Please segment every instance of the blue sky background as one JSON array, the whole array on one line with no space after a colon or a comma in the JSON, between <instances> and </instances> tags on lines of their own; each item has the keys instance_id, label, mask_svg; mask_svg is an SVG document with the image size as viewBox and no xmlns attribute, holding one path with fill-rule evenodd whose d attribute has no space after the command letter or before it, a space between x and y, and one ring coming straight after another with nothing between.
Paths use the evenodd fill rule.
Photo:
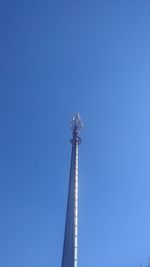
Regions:
<instances>
[{"instance_id":1,"label":"blue sky background","mask_svg":"<svg viewBox=\"0 0 150 267\"><path fill-rule=\"evenodd\" d=\"M0 0L0 7L0 267L60 267L61 263L70 157L70 147L69 140L71 136L69 126L72 115L79 111L84 123L84 128L81 134L83 143L80 147L79 188L79 267L138 267L141 263L145 266L150 255L150 2L141 0L81 1L16 0L4 1Z\"/></svg>"}]
</instances>

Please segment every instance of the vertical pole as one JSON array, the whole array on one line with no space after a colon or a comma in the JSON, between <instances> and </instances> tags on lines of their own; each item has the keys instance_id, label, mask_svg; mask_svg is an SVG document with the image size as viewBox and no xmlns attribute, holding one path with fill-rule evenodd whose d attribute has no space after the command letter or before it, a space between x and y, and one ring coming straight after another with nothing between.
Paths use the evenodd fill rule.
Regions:
<instances>
[{"instance_id":1,"label":"vertical pole","mask_svg":"<svg viewBox=\"0 0 150 267\"><path fill-rule=\"evenodd\" d=\"M81 122L79 114L76 114L73 118L71 126L73 137L71 141L72 145L71 161L70 170L69 184L68 193L67 207L66 218L65 230L64 241L63 250L62 263L62 267L77 267L78 251L78 147L81 141L80 137L79 136L80 130L82 127L82 122Z\"/></svg>"},{"instance_id":2,"label":"vertical pole","mask_svg":"<svg viewBox=\"0 0 150 267\"><path fill-rule=\"evenodd\" d=\"M75 193L74 200L74 267L77 267L77 261L78 245L78 143L76 143L76 152L75 169L75 190L74 195Z\"/></svg>"}]
</instances>

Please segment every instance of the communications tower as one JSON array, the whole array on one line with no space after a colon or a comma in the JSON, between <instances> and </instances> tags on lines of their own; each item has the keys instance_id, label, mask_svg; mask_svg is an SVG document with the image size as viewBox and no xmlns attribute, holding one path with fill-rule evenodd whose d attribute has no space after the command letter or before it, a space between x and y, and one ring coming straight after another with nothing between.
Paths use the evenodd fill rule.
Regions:
<instances>
[{"instance_id":1,"label":"communications tower","mask_svg":"<svg viewBox=\"0 0 150 267\"><path fill-rule=\"evenodd\" d=\"M80 115L77 113L73 118L71 123L72 137L71 141L72 147L71 156L70 173L69 182L68 195L67 206L66 219L65 230L64 239L63 250L62 263L62 267L77 267L77 260L78 238L78 147L81 142L80 136L80 130L83 126L83 124L80 118Z\"/></svg>"}]
</instances>

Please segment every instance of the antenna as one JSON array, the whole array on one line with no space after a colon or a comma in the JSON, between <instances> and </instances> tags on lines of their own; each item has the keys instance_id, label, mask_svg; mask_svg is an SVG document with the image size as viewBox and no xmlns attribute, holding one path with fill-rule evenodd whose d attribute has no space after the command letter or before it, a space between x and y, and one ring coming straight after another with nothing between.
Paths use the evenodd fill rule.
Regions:
<instances>
[{"instance_id":1,"label":"antenna","mask_svg":"<svg viewBox=\"0 0 150 267\"><path fill-rule=\"evenodd\" d=\"M83 126L79 113L77 113L73 118L71 124L72 135L73 135L71 142L72 144L71 156L70 173L69 179L68 198L67 204L66 221L65 227L64 242L63 248L62 263L62 267L77 267L78 255L78 155L79 145L81 141L81 140L79 136L80 134L80 130Z\"/></svg>"},{"instance_id":2,"label":"antenna","mask_svg":"<svg viewBox=\"0 0 150 267\"><path fill-rule=\"evenodd\" d=\"M78 112L74 117L73 115L72 121L70 127L74 134L75 132L77 135L78 136L80 132L80 130L83 126L83 122L81 120L80 115Z\"/></svg>"}]
</instances>

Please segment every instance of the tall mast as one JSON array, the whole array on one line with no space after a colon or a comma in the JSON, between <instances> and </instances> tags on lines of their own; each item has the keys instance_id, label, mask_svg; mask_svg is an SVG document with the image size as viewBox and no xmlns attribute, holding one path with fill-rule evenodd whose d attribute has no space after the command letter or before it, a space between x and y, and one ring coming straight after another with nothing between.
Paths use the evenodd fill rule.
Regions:
<instances>
[{"instance_id":1,"label":"tall mast","mask_svg":"<svg viewBox=\"0 0 150 267\"><path fill-rule=\"evenodd\" d=\"M62 263L62 267L77 267L77 260L78 238L78 147L81 142L80 136L80 130L83 126L83 123L81 122L80 115L77 113L73 118L71 123L72 137L71 141L72 145L71 159L70 172L69 182L68 195L67 206L66 219L65 230L64 241L63 250Z\"/></svg>"}]
</instances>

